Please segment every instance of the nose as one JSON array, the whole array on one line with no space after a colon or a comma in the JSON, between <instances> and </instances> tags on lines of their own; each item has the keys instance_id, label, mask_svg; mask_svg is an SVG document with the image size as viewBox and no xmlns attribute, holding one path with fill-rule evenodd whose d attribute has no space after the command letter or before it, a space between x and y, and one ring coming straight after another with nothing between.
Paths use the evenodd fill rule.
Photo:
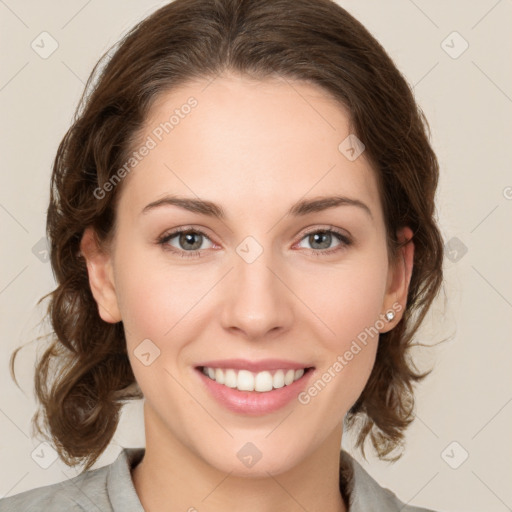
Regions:
<instances>
[{"instance_id":1,"label":"nose","mask_svg":"<svg viewBox=\"0 0 512 512\"><path fill-rule=\"evenodd\" d=\"M294 320L294 296L287 281L286 273L283 266L277 266L269 251L263 252L255 261L249 263L235 253L234 258L234 267L228 276L229 284L225 290L226 294L221 315L223 328L243 336L247 339L257 341L291 328Z\"/></svg>"}]
</instances>

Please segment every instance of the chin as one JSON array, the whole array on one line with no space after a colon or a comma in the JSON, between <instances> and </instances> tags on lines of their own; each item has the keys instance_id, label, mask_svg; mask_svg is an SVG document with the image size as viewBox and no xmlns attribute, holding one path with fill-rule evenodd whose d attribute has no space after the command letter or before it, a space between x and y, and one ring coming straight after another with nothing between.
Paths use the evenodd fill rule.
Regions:
<instances>
[{"instance_id":1,"label":"chin","mask_svg":"<svg viewBox=\"0 0 512 512\"><path fill-rule=\"evenodd\" d=\"M212 452L212 446L205 446L206 453L198 454L207 464L222 472L228 473L232 476L247 478L268 478L270 474L274 476L288 471L300 463L305 454L292 447L285 449L267 441L257 442L246 441L238 442L230 440L230 446L219 447ZM303 442L296 445L304 448Z\"/></svg>"}]
</instances>

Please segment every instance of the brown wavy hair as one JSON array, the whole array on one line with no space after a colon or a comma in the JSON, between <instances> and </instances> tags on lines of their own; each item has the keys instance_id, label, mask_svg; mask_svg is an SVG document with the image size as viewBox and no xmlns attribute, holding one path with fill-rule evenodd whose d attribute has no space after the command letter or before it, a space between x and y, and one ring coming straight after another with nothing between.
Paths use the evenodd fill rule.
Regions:
<instances>
[{"instance_id":1,"label":"brown wavy hair","mask_svg":"<svg viewBox=\"0 0 512 512\"><path fill-rule=\"evenodd\" d=\"M124 402L141 396L128 360L122 322L112 325L101 320L90 288L84 259L80 254L80 242L85 229L92 225L100 243L107 243L114 227L117 201L123 182L99 199L93 192L104 185L126 161L154 99L165 92L192 79L214 78L226 70L261 80L276 76L320 86L350 112L351 130L366 146L365 154L377 175L385 218L390 259L395 258L400 245L394 236L398 228L408 226L413 230L414 264L404 316L394 329L381 335L373 371L362 393L345 418L347 427L359 426L356 446L363 450L368 436L379 457L384 458L403 444L404 431L414 417L413 384L430 373L419 374L409 355L414 336L442 283L443 242L435 219L435 196L439 172L437 159L429 142L429 126L405 79L377 40L343 8L329 0L175 0L140 22L95 65L76 111L72 125L60 143L53 166L50 201L47 216L47 234L51 249L51 263L58 287L40 300L49 298L48 313L53 328L50 343L36 364L35 391L40 407L33 419L33 427L53 443L63 461L70 466L82 463L88 470L107 446L115 432ZM14 367L15 352L11 359L11 371Z\"/></svg>"}]
</instances>

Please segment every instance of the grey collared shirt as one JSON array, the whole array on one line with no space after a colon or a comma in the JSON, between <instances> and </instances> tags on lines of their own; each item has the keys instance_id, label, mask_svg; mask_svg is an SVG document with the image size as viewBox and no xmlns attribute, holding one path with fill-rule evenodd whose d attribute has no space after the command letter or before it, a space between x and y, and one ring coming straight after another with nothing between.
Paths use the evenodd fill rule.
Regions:
<instances>
[{"instance_id":1,"label":"grey collared shirt","mask_svg":"<svg viewBox=\"0 0 512 512\"><path fill-rule=\"evenodd\" d=\"M144 448L125 448L113 463L98 469L87 471L67 481L31 490L0 500L0 512L144 512L131 478L131 470L144 456ZM342 450L340 460L340 490L348 504L348 512L434 512L433 510L409 506L400 501L391 491L380 486L348 452Z\"/></svg>"}]
</instances>

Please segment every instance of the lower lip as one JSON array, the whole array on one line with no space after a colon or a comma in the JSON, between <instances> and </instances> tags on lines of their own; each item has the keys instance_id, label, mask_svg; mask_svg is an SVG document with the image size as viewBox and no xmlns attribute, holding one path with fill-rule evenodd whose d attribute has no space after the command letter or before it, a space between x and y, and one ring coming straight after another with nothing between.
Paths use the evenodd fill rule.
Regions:
<instances>
[{"instance_id":1,"label":"lower lip","mask_svg":"<svg viewBox=\"0 0 512 512\"><path fill-rule=\"evenodd\" d=\"M289 404L292 400L296 399L299 393L304 390L315 369L311 368L299 379L291 384L268 392L247 391L243 391L220 384L203 373L201 369L195 368L201 379L211 394L221 405L234 412L249 415L264 415L278 410Z\"/></svg>"}]
</instances>

